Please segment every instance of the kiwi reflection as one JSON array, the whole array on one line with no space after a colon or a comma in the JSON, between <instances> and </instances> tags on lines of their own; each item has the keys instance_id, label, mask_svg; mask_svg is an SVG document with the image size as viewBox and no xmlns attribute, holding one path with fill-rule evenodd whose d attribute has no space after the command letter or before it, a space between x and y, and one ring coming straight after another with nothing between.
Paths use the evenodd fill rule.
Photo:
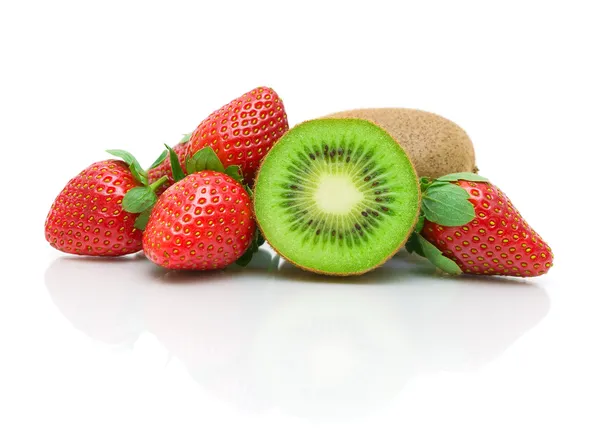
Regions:
<instances>
[{"instance_id":1,"label":"kiwi reflection","mask_svg":"<svg viewBox=\"0 0 600 439\"><path fill-rule=\"evenodd\" d=\"M282 262L275 272L278 261L264 250L249 269L238 273L227 271L210 276L152 270L156 280L144 283L143 303L135 311L144 323L144 329L153 333L176 359L185 364L191 376L209 392L247 410L276 408L294 415L315 418L334 418L364 415L393 399L410 379L420 373L470 370L484 365L498 356L526 331L538 323L549 310L549 298L536 284L491 279L483 281L470 278L442 278L431 275L429 266L403 257L395 258L374 273L355 280L316 277ZM72 288L76 312L68 300L54 300L60 308L67 306L71 311L63 313L75 323L100 304L102 294L82 295ZM137 277L124 275L114 287L124 295L136 289ZM46 279L69 276L73 266L52 265ZM111 299L100 307L106 309L115 304L114 316L123 308ZM48 287L55 296L62 283L49 282ZM110 332L111 319L104 319L107 326L104 336ZM93 337L104 334L96 329L87 333ZM103 270L112 271L113 264Z\"/></svg>"}]
</instances>

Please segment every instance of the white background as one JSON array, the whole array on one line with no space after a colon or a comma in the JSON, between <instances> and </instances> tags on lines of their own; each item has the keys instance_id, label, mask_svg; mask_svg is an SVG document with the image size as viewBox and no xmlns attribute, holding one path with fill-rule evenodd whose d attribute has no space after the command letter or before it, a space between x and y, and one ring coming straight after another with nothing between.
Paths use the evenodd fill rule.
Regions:
<instances>
[{"instance_id":1,"label":"white background","mask_svg":"<svg viewBox=\"0 0 600 439\"><path fill-rule=\"evenodd\" d=\"M599 377L600 293L597 283L597 180L599 137L599 29L595 1L286 2L2 1L0 8L0 128L2 148L0 342L0 438L333 438L465 438L600 437L600 381ZM440 278L425 264L400 256L369 276L343 281L307 275L263 252L248 271L229 270L213 275L166 274L140 256L112 262L92 262L61 255L44 242L43 225L48 208L67 180L91 163L108 157L105 148L128 148L147 166L161 151L163 141L172 144L215 109L258 85L272 86L283 98L291 125L338 110L371 106L399 106L433 111L459 123L474 140L480 171L506 192L530 224L551 244L557 259L549 275L527 281Z\"/></svg>"}]
</instances>

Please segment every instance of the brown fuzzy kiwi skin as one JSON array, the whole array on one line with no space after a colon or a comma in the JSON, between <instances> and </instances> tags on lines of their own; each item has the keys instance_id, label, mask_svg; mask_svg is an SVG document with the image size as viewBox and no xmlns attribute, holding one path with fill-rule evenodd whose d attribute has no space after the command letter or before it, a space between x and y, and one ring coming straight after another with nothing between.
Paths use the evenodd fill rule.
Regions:
<instances>
[{"instance_id":1,"label":"brown fuzzy kiwi skin","mask_svg":"<svg viewBox=\"0 0 600 439\"><path fill-rule=\"evenodd\" d=\"M285 256L274 246L268 241L255 212L254 213L255 222L265 240L278 255L293 265L303 270L317 274L322 275L338 277L348 277L361 275L374 270L386 263L403 248L410 237L412 232L416 226L420 215L422 196L420 189L419 180L415 167L409 157L409 162L411 166L417 187L418 193L417 207L416 214L409 232L399 246L386 258L377 265L361 271L345 273L338 273L326 272L301 265L297 263ZM256 183L260 176L265 158L263 158L257 171L252 189L253 193L256 194ZM369 121L380 128L393 138L389 132L375 122ZM271 151L278 146L279 141L272 146ZM308 120L296 125L297 126L312 120ZM344 118L347 119L357 119L364 120L359 118ZM337 119L334 117L330 118L321 118L324 119Z\"/></svg>"},{"instance_id":2,"label":"brown fuzzy kiwi skin","mask_svg":"<svg viewBox=\"0 0 600 439\"><path fill-rule=\"evenodd\" d=\"M439 115L421 110L405 108L362 108L338 112L323 116L323 118L357 118L372 121L384 129L406 150L420 177L428 177L435 178L445 175L458 172L478 172L475 160L475 153L471 139L463 129L455 123Z\"/></svg>"}]
</instances>

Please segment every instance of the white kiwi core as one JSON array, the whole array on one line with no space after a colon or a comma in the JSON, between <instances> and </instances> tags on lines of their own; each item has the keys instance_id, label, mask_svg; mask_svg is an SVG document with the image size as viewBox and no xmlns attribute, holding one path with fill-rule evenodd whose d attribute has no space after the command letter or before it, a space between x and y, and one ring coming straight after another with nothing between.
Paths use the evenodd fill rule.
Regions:
<instances>
[{"instance_id":1,"label":"white kiwi core","mask_svg":"<svg viewBox=\"0 0 600 439\"><path fill-rule=\"evenodd\" d=\"M324 174L321 178L317 185L313 198L320 210L325 213L334 214L345 214L351 212L364 198L363 193L357 188L350 175L338 175Z\"/></svg>"}]
</instances>

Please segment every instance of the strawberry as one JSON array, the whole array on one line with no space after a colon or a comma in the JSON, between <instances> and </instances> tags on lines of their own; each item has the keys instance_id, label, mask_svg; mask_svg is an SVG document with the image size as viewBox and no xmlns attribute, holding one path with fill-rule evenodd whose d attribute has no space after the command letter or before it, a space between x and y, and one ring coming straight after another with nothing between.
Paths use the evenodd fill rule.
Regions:
<instances>
[{"instance_id":1,"label":"strawberry","mask_svg":"<svg viewBox=\"0 0 600 439\"><path fill-rule=\"evenodd\" d=\"M123 210L122 203L125 193L130 189L141 185L133 176L126 163L119 160L106 160L92 164L71 180L56 198L48 214L45 225L46 240L55 248L63 252L75 254L97 256L118 256L136 252L142 249L142 232L133 226L137 216Z\"/></svg>"},{"instance_id":2,"label":"strawberry","mask_svg":"<svg viewBox=\"0 0 600 439\"><path fill-rule=\"evenodd\" d=\"M171 170L171 165L170 158L165 151L155 162L148 171L148 181L150 185L164 176L167 176L167 181L155 191L159 195L175 182ZM191 133L182 138L177 145L172 148L178 158L180 165L185 172L185 158L187 146L191 135Z\"/></svg>"},{"instance_id":3,"label":"strawberry","mask_svg":"<svg viewBox=\"0 0 600 439\"><path fill-rule=\"evenodd\" d=\"M155 263L168 269L193 270L210 270L223 268L239 259L250 247L254 239L256 227L253 217L250 198L241 183L221 172L206 170L190 174L167 189L159 198L149 218L143 237L143 249L147 257Z\"/></svg>"},{"instance_id":4,"label":"strawberry","mask_svg":"<svg viewBox=\"0 0 600 439\"><path fill-rule=\"evenodd\" d=\"M143 225L149 214L148 210L156 200L155 189L166 181L167 176L157 180L154 185L147 186L147 177L136 159L127 152L119 150L111 150L107 152L122 158L123 160L110 159L94 163L70 180L53 202L46 219L45 226L46 240L55 248L66 253L93 256L119 256L137 252L142 249L142 233Z\"/></svg>"},{"instance_id":5,"label":"strawberry","mask_svg":"<svg viewBox=\"0 0 600 439\"><path fill-rule=\"evenodd\" d=\"M207 117L196 129L193 133L187 147L186 158L190 158L202 148L209 147L213 149L225 167L233 165L240 167L246 183L252 183L261 160L267 154L274 144L289 128L286 113L282 102L275 91L267 87L258 87L232 101Z\"/></svg>"},{"instance_id":6,"label":"strawberry","mask_svg":"<svg viewBox=\"0 0 600 439\"><path fill-rule=\"evenodd\" d=\"M423 197L423 216L417 229L421 233L412 237L407 245L408 251L414 251L430 259L443 270L452 273L465 273L479 275L499 275L523 277L531 277L545 274L553 264L553 254L550 248L522 217L510 200L501 190L479 175L467 173L460 173L441 177L436 180L422 179Z\"/></svg>"}]
</instances>

